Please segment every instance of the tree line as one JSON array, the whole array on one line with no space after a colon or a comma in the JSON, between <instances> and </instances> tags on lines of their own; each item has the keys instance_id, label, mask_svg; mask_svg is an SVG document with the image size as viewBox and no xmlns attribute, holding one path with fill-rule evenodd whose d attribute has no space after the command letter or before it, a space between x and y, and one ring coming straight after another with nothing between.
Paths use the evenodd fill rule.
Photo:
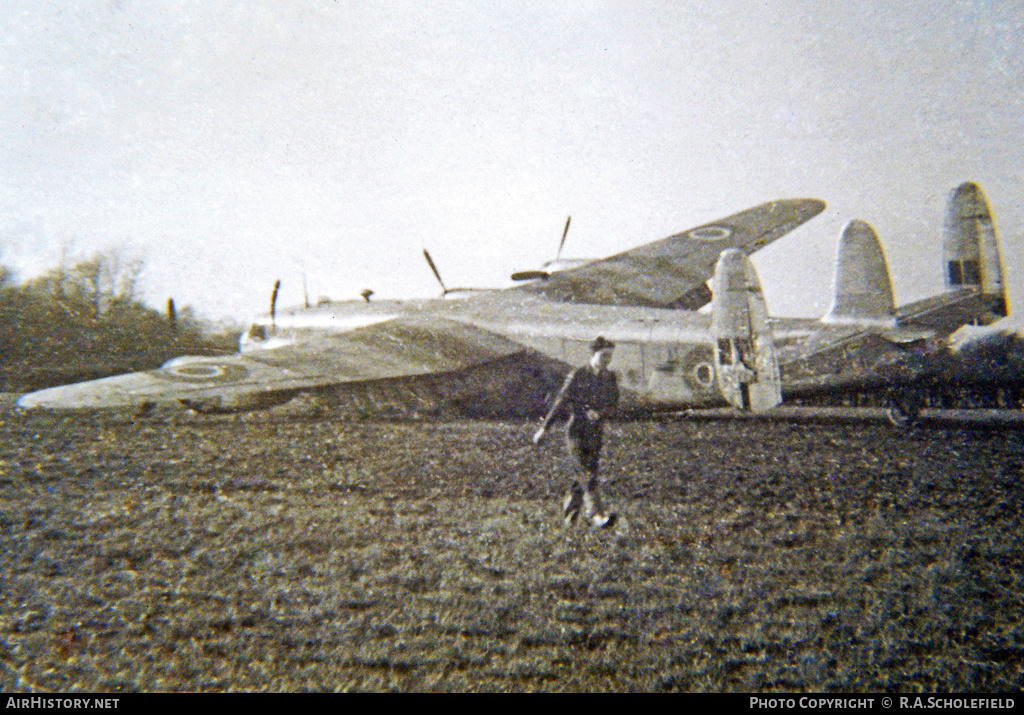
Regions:
<instances>
[{"instance_id":1,"label":"tree line","mask_svg":"<svg viewBox=\"0 0 1024 715\"><path fill-rule=\"evenodd\" d=\"M137 289L143 265L141 259L125 259L115 251L100 252L67 266L64 262L38 277L19 282L10 269L0 264L0 392L23 392L129 372L152 369L179 355L214 355L236 351L238 333L222 332L215 334L204 326L189 307L178 310L170 299L165 313L142 304Z\"/></svg>"}]
</instances>

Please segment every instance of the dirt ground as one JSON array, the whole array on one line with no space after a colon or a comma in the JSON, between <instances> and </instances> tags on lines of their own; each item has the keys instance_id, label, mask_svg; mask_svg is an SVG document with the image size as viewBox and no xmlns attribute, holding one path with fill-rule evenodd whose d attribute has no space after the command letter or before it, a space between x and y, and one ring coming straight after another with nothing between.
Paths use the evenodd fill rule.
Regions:
<instances>
[{"instance_id":1,"label":"dirt ground","mask_svg":"<svg viewBox=\"0 0 1024 715\"><path fill-rule=\"evenodd\" d=\"M522 422L347 422L276 412L245 417L0 414L0 537L3 543L0 577L0 691L338 690L401 691L1006 691L1024 687L1024 559L1020 540L1024 449L1021 430L924 428L902 433L880 424L658 421L615 423L608 429L604 468L606 498L624 517L613 530L565 529L557 516L569 466L560 434L538 448L529 443L535 425Z\"/></svg>"}]
</instances>

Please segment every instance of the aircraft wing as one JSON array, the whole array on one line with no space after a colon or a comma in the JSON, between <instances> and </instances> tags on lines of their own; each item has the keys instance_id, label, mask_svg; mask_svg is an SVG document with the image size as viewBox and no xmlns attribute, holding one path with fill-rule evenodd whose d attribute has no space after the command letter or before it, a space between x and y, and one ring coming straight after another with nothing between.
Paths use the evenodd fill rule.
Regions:
<instances>
[{"instance_id":1,"label":"aircraft wing","mask_svg":"<svg viewBox=\"0 0 1024 715\"><path fill-rule=\"evenodd\" d=\"M722 251L735 247L749 255L779 238L824 210L826 203L815 199L791 199L771 202L604 259L562 271L515 289L563 302L666 308L698 309L711 301L711 293L706 284Z\"/></svg>"},{"instance_id":2,"label":"aircraft wing","mask_svg":"<svg viewBox=\"0 0 1024 715\"><path fill-rule=\"evenodd\" d=\"M438 317L398 318L319 338L316 342L291 344L222 357L189 357L172 360L156 370L122 375L29 393L18 400L19 407L67 409L123 407L179 401L215 409L229 409L269 407L291 398L297 391L333 385L457 371L525 351L518 343L477 327Z\"/></svg>"}]
</instances>

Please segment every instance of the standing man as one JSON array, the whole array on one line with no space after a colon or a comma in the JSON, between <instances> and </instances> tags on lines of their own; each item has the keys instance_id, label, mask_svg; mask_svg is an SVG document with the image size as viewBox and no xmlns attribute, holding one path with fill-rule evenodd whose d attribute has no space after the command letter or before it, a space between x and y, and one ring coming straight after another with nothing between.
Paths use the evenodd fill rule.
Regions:
<instances>
[{"instance_id":1,"label":"standing man","mask_svg":"<svg viewBox=\"0 0 1024 715\"><path fill-rule=\"evenodd\" d=\"M578 479L574 478L569 492L564 501L563 510L566 525L576 522L581 507L585 508L585 518L597 527L612 527L618 515L605 512L598 493L598 466L602 440L602 427L604 420L612 416L618 404L619 395L616 374L607 369L613 355L614 343L599 336L590 346L593 354L588 365L572 371L565 381L542 425L533 436L533 443L539 444L562 407L567 404L570 414L566 430L569 450L589 476L585 492L581 487Z\"/></svg>"}]
</instances>

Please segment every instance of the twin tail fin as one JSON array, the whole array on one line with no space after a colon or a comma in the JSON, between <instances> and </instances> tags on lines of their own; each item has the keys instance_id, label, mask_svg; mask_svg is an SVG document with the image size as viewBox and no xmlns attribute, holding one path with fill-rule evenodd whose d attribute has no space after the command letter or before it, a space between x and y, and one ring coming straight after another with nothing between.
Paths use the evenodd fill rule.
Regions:
<instances>
[{"instance_id":1,"label":"twin tail fin","mask_svg":"<svg viewBox=\"0 0 1024 715\"><path fill-rule=\"evenodd\" d=\"M853 220L847 224L840 238L837 251L834 301L824 320L828 322L870 322L893 323L895 314L895 306L889 270L886 258L876 233L870 225L860 220Z\"/></svg>"},{"instance_id":2,"label":"twin tail fin","mask_svg":"<svg viewBox=\"0 0 1024 715\"><path fill-rule=\"evenodd\" d=\"M1000 248L990 208L981 187L972 182L965 182L951 192L948 200L943 251L943 261L946 287L950 290L973 288L980 292L988 310L977 319L980 324L985 325L1009 314L1003 278L1003 272Z\"/></svg>"}]
</instances>

